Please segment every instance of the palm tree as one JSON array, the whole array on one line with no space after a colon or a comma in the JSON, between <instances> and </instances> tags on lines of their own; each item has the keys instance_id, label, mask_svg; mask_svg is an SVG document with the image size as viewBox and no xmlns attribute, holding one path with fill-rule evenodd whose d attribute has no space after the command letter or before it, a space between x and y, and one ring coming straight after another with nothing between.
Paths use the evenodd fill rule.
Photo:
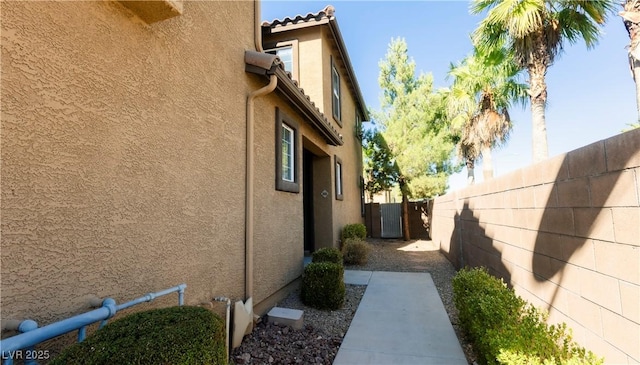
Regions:
<instances>
[{"instance_id":1,"label":"palm tree","mask_svg":"<svg viewBox=\"0 0 640 365\"><path fill-rule=\"evenodd\" d=\"M638 116L638 123L631 124L632 129L640 127L640 0L627 0L624 4L624 10L619 13L622 18L630 39L630 43L628 47L629 56L629 60L632 76L636 85L636 96Z\"/></svg>"},{"instance_id":2,"label":"palm tree","mask_svg":"<svg viewBox=\"0 0 640 365\"><path fill-rule=\"evenodd\" d=\"M477 14L487 11L487 15L473 35L475 45L492 48L504 42L513 51L519 66L527 69L529 77L529 92L532 114L533 140L533 159L535 163L548 157L545 115L547 96L547 88L545 78L548 67L552 65L555 59L561 52L566 42L573 44L580 39L584 40L588 48L595 47L600 33L599 28L605 21L606 17L614 8L617 3L613 0L472 0L471 13Z\"/></svg>"},{"instance_id":3,"label":"palm tree","mask_svg":"<svg viewBox=\"0 0 640 365\"><path fill-rule=\"evenodd\" d=\"M500 48L488 53L478 49L457 65L450 65L449 77L453 77L453 83L447 98L448 113L454 129L458 131L459 138L458 149L458 155L465 160L468 173L468 181L471 185L475 179L474 172L475 163L478 158L483 157L483 175L485 179L493 177L493 170L491 154L491 149L498 146L506 141L512 126L508 109L514 103L526 104L527 86L519 82L518 77L520 71L511 54L504 48Z\"/></svg>"}]
</instances>

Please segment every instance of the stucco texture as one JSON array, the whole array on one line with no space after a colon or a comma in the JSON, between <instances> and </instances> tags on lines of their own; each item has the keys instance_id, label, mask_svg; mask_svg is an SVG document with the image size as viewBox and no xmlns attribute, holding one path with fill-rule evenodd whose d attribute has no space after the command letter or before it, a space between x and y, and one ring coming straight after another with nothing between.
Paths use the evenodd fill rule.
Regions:
<instances>
[{"instance_id":1,"label":"stucco texture","mask_svg":"<svg viewBox=\"0 0 640 365\"><path fill-rule=\"evenodd\" d=\"M1 318L30 318L45 323L87 310L89 296L112 297L119 302L185 282L187 286L186 304L197 304L215 296L244 297L244 214L245 100L249 87L243 64L244 50L253 48L253 2L185 2L183 15L148 26L118 3L105 1L86 2L1 2L2 20L1 230Z\"/></svg>"}]
</instances>

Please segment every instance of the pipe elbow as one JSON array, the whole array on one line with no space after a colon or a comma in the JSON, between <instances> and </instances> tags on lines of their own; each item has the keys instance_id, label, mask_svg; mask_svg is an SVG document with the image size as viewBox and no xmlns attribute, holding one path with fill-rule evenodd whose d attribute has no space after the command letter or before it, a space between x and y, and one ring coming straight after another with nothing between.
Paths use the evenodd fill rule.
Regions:
<instances>
[{"instance_id":1,"label":"pipe elbow","mask_svg":"<svg viewBox=\"0 0 640 365\"><path fill-rule=\"evenodd\" d=\"M38 328L38 323L33 320L28 319L21 322L18 327L18 331L23 333L34 330Z\"/></svg>"}]
</instances>

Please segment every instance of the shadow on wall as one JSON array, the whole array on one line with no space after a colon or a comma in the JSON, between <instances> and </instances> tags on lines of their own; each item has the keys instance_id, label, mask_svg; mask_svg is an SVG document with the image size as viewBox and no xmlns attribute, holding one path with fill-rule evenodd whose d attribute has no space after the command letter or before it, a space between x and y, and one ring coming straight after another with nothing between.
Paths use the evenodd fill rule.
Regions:
<instances>
[{"instance_id":1,"label":"shadow on wall","mask_svg":"<svg viewBox=\"0 0 640 365\"><path fill-rule=\"evenodd\" d=\"M559 164L558 172L553 182L549 184L549 191L537 232L532 260L533 276L538 283L552 281L555 285L550 298L545 298L548 302L547 311L555 306L559 289L565 278L565 269L569 262L576 262L579 266L595 264L583 261L575 256L589 249L586 245L595 240L606 242L619 242L614 233L614 216L613 207L628 206L638 206L633 169L625 171L640 145L640 131L637 130L615 136L606 140L600 141L565 154ZM598 260L591 247L592 260Z\"/></svg>"},{"instance_id":2,"label":"shadow on wall","mask_svg":"<svg viewBox=\"0 0 640 365\"><path fill-rule=\"evenodd\" d=\"M456 257L460 268L467 266L472 267L485 266L492 275L503 278L506 283L511 285L511 273L505 265L502 256L502 252L495 246L492 238L487 236L485 230L480 224L479 219L475 216L473 211L469 206L468 200L465 200L460 214L456 213L454 217L455 226L451 237L450 248L452 257Z\"/></svg>"},{"instance_id":3,"label":"shadow on wall","mask_svg":"<svg viewBox=\"0 0 640 365\"><path fill-rule=\"evenodd\" d=\"M638 347L638 300L640 280L640 248L638 244L640 218L640 129L603 140L485 183L445 197L439 201L436 214L438 231L444 241L449 238L449 247L443 242L444 251L457 268L486 266L491 274L502 278L532 304L548 311L552 322L559 321L578 326L577 340L613 362L634 363L640 359Z\"/></svg>"},{"instance_id":4,"label":"shadow on wall","mask_svg":"<svg viewBox=\"0 0 640 365\"><path fill-rule=\"evenodd\" d=\"M523 178L527 185L511 192L519 194L517 206L477 211L489 217L498 210L505 210L513 219L513 224L508 224L521 232L521 237L507 237L503 242L496 239L494 230L504 229L494 225L486 232L487 222L480 223L481 214L476 214L470 206L474 204L474 199L465 199L462 208L454 217L454 226L451 232L448 257L459 268L466 266L486 266L492 274L501 277L511 286L521 285L547 303L547 311L556 305L559 287L564 285L566 266L584 267L595 272L594 244L619 245L618 234L635 235L618 228L613 225L617 213L613 211L620 207L639 208L633 167L638 166L640 139L640 129L597 142L522 170ZM517 260L503 258L503 253L506 245L519 251ZM514 247L514 241L519 239L521 247ZM633 225L628 223L627 231L633 231ZM633 245L633 237L629 237L627 244ZM553 289L545 287L550 280Z\"/></svg>"}]
</instances>

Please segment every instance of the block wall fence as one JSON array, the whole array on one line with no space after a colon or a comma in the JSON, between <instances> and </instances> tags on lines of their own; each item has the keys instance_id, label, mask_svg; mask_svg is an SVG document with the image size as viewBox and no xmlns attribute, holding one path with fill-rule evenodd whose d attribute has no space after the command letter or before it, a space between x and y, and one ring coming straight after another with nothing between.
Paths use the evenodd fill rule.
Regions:
<instances>
[{"instance_id":1,"label":"block wall fence","mask_svg":"<svg viewBox=\"0 0 640 365\"><path fill-rule=\"evenodd\" d=\"M549 311L549 323L565 322L572 330L574 339L588 349L605 358L605 364L640 364L640 128L586 146L503 176L435 198L432 219L432 240L457 268L484 266L493 274L502 278L516 290L517 294L538 307Z\"/></svg>"}]
</instances>

